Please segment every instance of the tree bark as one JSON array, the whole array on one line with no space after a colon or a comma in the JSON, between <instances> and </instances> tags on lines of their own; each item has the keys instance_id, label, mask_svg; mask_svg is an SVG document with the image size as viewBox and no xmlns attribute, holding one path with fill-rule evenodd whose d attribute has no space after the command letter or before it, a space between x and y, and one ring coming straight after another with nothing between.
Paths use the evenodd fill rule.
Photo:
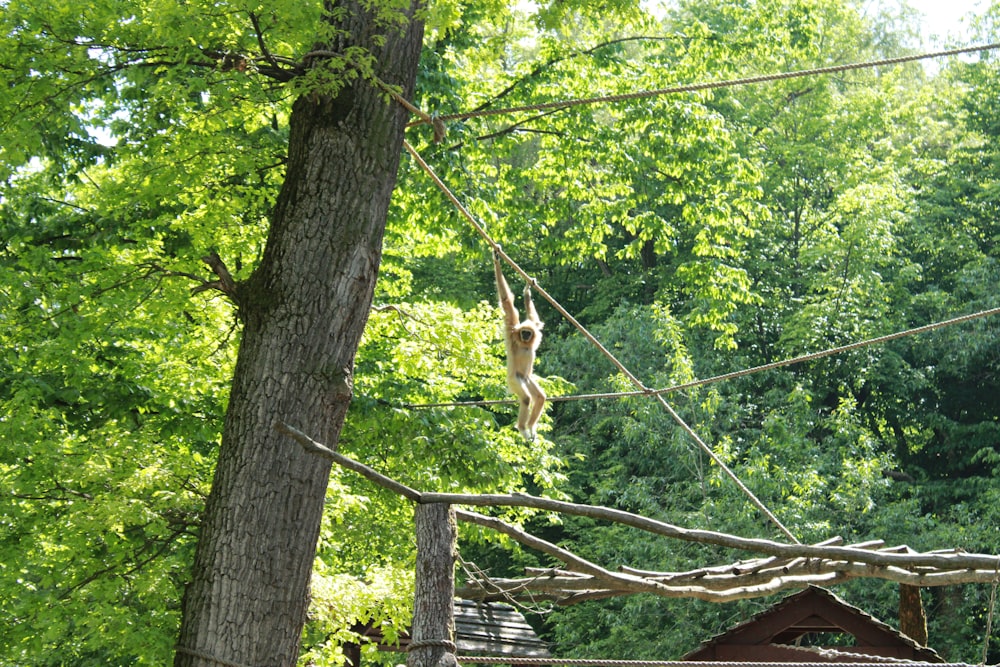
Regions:
<instances>
[{"instance_id":1,"label":"tree bark","mask_svg":"<svg viewBox=\"0 0 1000 667\"><path fill-rule=\"evenodd\" d=\"M407 667L456 667L454 636L454 568L457 550L457 532L455 512L451 506L443 503L417 504L415 511L415 524L417 543L417 560L415 578L414 610L410 645L408 649Z\"/></svg>"},{"instance_id":2,"label":"tree bark","mask_svg":"<svg viewBox=\"0 0 1000 667\"><path fill-rule=\"evenodd\" d=\"M351 397L354 359L367 318L377 275L389 200L395 183L407 113L370 82L357 80L334 96L312 93L294 102L291 120L287 176L274 211L263 260L247 283L237 287L244 327L219 458L203 521L190 583L186 589L175 667L228 664L275 667L295 665L308 604L308 589L331 463L289 443L289 436L272 428L277 421L295 425L335 447ZM327 3L328 17L340 37L316 48L342 53L348 47L364 47L377 58L375 76L412 96L422 38L422 23L414 19L400 29L378 29L373 15L357 2Z\"/></svg>"}]
</instances>

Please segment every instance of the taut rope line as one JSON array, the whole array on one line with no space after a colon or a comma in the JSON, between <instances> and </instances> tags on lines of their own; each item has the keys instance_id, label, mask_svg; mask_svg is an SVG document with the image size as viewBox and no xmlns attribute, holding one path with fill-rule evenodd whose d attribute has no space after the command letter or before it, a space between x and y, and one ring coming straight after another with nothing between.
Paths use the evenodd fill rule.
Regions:
<instances>
[{"instance_id":1,"label":"taut rope line","mask_svg":"<svg viewBox=\"0 0 1000 667\"><path fill-rule=\"evenodd\" d=\"M715 453L669 404L663 397L647 387L590 332L515 262L508 256L457 198L410 144L404 140L403 145L419 165L494 251L526 281L589 341L597 347L612 363L640 392L654 397L674 420L727 475L761 512L795 544L801 543Z\"/></svg>"},{"instance_id":2,"label":"taut rope line","mask_svg":"<svg viewBox=\"0 0 1000 667\"><path fill-rule=\"evenodd\" d=\"M996 307L917 327L820 351L744 369L650 391L609 392L548 397L547 400L553 402L604 399L640 396L648 394L666 394L737 378L765 371L818 359L934 330L1000 314L1000 307ZM406 404L402 406L408 409L500 405L517 403L513 399L433 403L421 404Z\"/></svg>"},{"instance_id":3,"label":"taut rope line","mask_svg":"<svg viewBox=\"0 0 1000 667\"><path fill-rule=\"evenodd\" d=\"M496 109L486 109L438 116L434 118L435 122L441 122L534 111L569 108L578 106L636 100L671 94L726 88L790 79L907 63L922 60L1000 49L1000 43L987 44L871 61L830 66L721 81L681 85L665 88L613 95L565 100ZM417 126L428 122L421 113L421 119L411 122L408 127Z\"/></svg>"}]
</instances>

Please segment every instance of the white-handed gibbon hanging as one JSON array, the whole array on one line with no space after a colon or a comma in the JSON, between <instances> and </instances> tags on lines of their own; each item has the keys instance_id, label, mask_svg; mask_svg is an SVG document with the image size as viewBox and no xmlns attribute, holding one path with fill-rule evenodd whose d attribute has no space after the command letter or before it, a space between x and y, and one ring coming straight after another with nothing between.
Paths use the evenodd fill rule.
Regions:
<instances>
[{"instance_id":1,"label":"white-handed gibbon hanging","mask_svg":"<svg viewBox=\"0 0 1000 667\"><path fill-rule=\"evenodd\" d=\"M507 378L509 389L519 398L517 429L528 442L536 438L536 426L544 406L546 396L533 374L533 366L542 335L543 322L539 318L532 301L530 285L526 285L523 292L526 319L521 322L514 304L514 297L502 273L499 253L494 249L493 257L497 288L500 304L504 312L504 335L507 357Z\"/></svg>"}]
</instances>

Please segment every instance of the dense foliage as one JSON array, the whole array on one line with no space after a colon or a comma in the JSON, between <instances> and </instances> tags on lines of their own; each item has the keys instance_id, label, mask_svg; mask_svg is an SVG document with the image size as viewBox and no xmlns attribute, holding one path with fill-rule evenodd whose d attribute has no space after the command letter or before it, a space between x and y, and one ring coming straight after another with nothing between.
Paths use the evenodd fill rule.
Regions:
<instances>
[{"instance_id":1,"label":"dense foliage","mask_svg":"<svg viewBox=\"0 0 1000 667\"><path fill-rule=\"evenodd\" d=\"M282 88L231 56L257 47L257 28L274 54L298 57L308 50L320 3L25 2L9 0L0 18L0 267L0 616L0 662L25 665L166 664L172 651L201 508L210 483L240 330L234 306L204 284L214 279L200 259L216 251L242 280L259 261L269 211L284 173L288 104L303 80ZM411 129L412 142L507 251L649 386L666 387L1000 306L1000 65L985 54L928 68L915 64L641 100L451 122L437 144L428 126ZM393 204L376 301L357 361L355 396L339 449L419 489L456 491L531 490L635 511L685 526L781 539L658 406L642 398L553 403L543 421L542 440L529 446L516 435L509 407L414 408L413 404L505 398L506 392L488 249L412 161L404 162ZM996 317L668 396L680 413L801 540L880 538L916 548L1000 552L1000 338ZM611 94L898 55L913 45L905 20L834 0L687 1L654 16L621 2L611 17L576 3L552 3L531 14L502 4L432 3L415 103L436 114ZM381 623L388 636L406 624L413 552L410 506L346 472L334 471L315 571L313 610L302 661L334 665L356 619ZM562 656L673 659L770 600L724 606L636 597L557 610L537 622ZM733 558L719 550L643 538L587 521L518 515L536 530L606 564L680 570ZM551 395L629 389L623 378L546 304L538 304L547 326L538 370ZM980 659L990 590L969 586L924 590L932 646L952 661ZM516 572L535 558L471 531L463 537L463 555L495 573ZM896 619L894 587L860 582L836 591L887 622ZM994 13L979 22L983 41L997 41Z\"/></svg>"}]
</instances>

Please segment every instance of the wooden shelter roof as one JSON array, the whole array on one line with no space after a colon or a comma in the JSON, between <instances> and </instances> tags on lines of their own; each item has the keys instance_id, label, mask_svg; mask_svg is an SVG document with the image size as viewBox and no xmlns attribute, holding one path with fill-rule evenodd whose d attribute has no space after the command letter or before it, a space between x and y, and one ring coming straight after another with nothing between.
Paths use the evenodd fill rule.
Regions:
<instances>
[{"instance_id":1,"label":"wooden shelter roof","mask_svg":"<svg viewBox=\"0 0 1000 667\"><path fill-rule=\"evenodd\" d=\"M469 600L454 600L455 626L455 640L458 656L484 656L550 658L547 644L539 638L521 613L510 605L493 602L477 602ZM402 635L398 645L383 644L381 632L377 629L369 626L361 629L361 634L379 645L380 650L405 651L410 641L409 634Z\"/></svg>"},{"instance_id":2,"label":"wooden shelter roof","mask_svg":"<svg viewBox=\"0 0 1000 667\"><path fill-rule=\"evenodd\" d=\"M939 663L945 662L934 650L920 645L912 639L860 609L849 604L826 589L812 586L784 599L748 620L709 640L681 659L687 661L822 662L864 662L863 656L885 657ZM808 643L809 634L846 634L855 638L852 646L824 646L821 641L814 644Z\"/></svg>"},{"instance_id":3,"label":"wooden shelter roof","mask_svg":"<svg viewBox=\"0 0 1000 667\"><path fill-rule=\"evenodd\" d=\"M535 633L522 614L513 607L505 604L493 603L479 603L468 600L460 600L455 603L457 656L468 655L535 657L549 657L548 646Z\"/></svg>"}]
</instances>

